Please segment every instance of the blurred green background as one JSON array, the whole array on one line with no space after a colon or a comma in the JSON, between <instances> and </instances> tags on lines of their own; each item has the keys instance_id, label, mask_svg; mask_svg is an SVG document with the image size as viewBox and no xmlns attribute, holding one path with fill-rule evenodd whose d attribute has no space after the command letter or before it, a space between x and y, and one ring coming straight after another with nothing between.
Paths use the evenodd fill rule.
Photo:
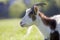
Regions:
<instances>
[{"instance_id":1,"label":"blurred green background","mask_svg":"<svg viewBox=\"0 0 60 40\"><path fill-rule=\"evenodd\" d=\"M47 5L43 7L41 7L42 11L48 16L52 16L56 14L59 14L60 12L60 3L59 5L60 0L18 0L14 2L10 7L10 14L9 12L10 17L20 17L24 16L25 10L30 7L32 7L33 4L40 2L45 2Z\"/></svg>"},{"instance_id":2,"label":"blurred green background","mask_svg":"<svg viewBox=\"0 0 60 40\"><path fill-rule=\"evenodd\" d=\"M0 6L1 6L4 7L1 9L1 7L0 8L0 10L2 10L2 13L1 11L0 14L0 18L22 18L20 17L24 16L25 12L26 9L30 7L32 7L33 4L40 2L46 2L44 3L48 4L43 7L41 7L42 11L43 12L48 16L52 16L56 14L59 14L60 12L60 3L59 5L60 0L0 0L1 4L0 2Z\"/></svg>"},{"instance_id":3,"label":"blurred green background","mask_svg":"<svg viewBox=\"0 0 60 40\"><path fill-rule=\"evenodd\" d=\"M26 36L27 28L22 28L20 25L21 18L25 15L25 13L26 9L32 7L33 5L34 4L40 2L46 2L44 3L48 4L43 7L41 7L41 11L45 13L45 15L50 16L57 15L55 14L60 14L60 3L59 5L60 0L0 0L0 40L43 40L44 36L43 38L43 34L42 36L38 29L35 25L31 25L33 26L31 31L30 35L24 37L25 34Z\"/></svg>"}]
</instances>

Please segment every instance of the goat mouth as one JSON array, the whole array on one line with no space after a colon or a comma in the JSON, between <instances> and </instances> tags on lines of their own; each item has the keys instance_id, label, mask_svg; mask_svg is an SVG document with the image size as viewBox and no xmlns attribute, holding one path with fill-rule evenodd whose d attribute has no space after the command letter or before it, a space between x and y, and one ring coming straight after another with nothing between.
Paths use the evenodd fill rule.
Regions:
<instances>
[{"instance_id":1,"label":"goat mouth","mask_svg":"<svg viewBox=\"0 0 60 40\"><path fill-rule=\"evenodd\" d=\"M19 26L24 27L25 24Z\"/></svg>"}]
</instances>

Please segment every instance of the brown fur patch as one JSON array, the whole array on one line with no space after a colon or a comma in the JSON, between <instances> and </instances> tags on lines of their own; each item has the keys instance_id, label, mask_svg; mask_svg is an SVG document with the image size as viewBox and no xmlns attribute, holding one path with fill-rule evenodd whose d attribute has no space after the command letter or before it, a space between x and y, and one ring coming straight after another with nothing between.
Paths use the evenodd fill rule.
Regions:
<instances>
[{"instance_id":1,"label":"brown fur patch","mask_svg":"<svg viewBox=\"0 0 60 40\"><path fill-rule=\"evenodd\" d=\"M40 13L39 16L40 16L42 20L45 25L50 26L50 27L53 31L56 27L56 21L53 19L49 19L51 18L47 17L42 13Z\"/></svg>"},{"instance_id":2,"label":"brown fur patch","mask_svg":"<svg viewBox=\"0 0 60 40\"><path fill-rule=\"evenodd\" d=\"M29 13L29 17L32 18L33 22L36 18L35 14L36 15L38 10L37 6L35 6L31 8L31 12Z\"/></svg>"}]
</instances>

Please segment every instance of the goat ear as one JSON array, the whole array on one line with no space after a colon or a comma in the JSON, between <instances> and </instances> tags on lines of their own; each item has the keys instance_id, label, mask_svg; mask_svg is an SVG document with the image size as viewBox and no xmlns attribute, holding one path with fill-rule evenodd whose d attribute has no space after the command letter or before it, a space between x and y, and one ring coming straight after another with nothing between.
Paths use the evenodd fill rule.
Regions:
<instances>
[{"instance_id":1,"label":"goat ear","mask_svg":"<svg viewBox=\"0 0 60 40\"><path fill-rule=\"evenodd\" d=\"M38 9L38 7L36 6L34 6L34 12L37 13Z\"/></svg>"}]
</instances>

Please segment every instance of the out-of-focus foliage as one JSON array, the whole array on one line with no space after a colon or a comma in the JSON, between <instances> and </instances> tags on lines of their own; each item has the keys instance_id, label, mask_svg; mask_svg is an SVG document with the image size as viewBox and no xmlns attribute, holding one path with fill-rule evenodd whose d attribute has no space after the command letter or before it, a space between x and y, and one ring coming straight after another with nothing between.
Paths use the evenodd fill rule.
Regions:
<instances>
[{"instance_id":1,"label":"out-of-focus foliage","mask_svg":"<svg viewBox=\"0 0 60 40\"><path fill-rule=\"evenodd\" d=\"M10 17L20 17L26 8L25 4L21 1L16 1L13 3L14 4L10 6L10 15L9 13Z\"/></svg>"},{"instance_id":2,"label":"out-of-focus foliage","mask_svg":"<svg viewBox=\"0 0 60 40\"><path fill-rule=\"evenodd\" d=\"M10 0L8 0L0 0L0 2L8 3L6 2Z\"/></svg>"},{"instance_id":3,"label":"out-of-focus foliage","mask_svg":"<svg viewBox=\"0 0 60 40\"><path fill-rule=\"evenodd\" d=\"M60 0L56 0L57 6L60 7Z\"/></svg>"},{"instance_id":4,"label":"out-of-focus foliage","mask_svg":"<svg viewBox=\"0 0 60 40\"><path fill-rule=\"evenodd\" d=\"M11 3L11 5L9 5L9 7L6 6L6 8L9 8L9 13L6 14L4 13L3 15L1 12L0 14L2 14L3 16L5 17L4 15L7 15L8 14L9 17L13 17L13 18L20 17L23 15L23 17L25 12L24 11L25 11L25 9L26 9L33 6L35 3L43 2L46 3L47 5L43 6L42 8L40 5L39 7L41 7L42 12L44 12L47 16L51 16L55 14L60 13L60 3L59 4L60 0L0 0L0 2L3 2L3 3L9 3L10 4ZM10 1L12 1L10 2ZM13 2L13 1L15 1ZM11 3L12 2L12 3ZM1 6L1 5L0 5Z\"/></svg>"},{"instance_id":5,"label":"out-of-focus foliage","mask_svg":"<svg viewBox=\"0 0 60 40\"><path fill-rule=\"evenodd\" d=\"M8 3L9 5L8 0L0 0L0 18L8 18L8 7L9 9L8 5Z\"/></svg>"}]
</instances>

